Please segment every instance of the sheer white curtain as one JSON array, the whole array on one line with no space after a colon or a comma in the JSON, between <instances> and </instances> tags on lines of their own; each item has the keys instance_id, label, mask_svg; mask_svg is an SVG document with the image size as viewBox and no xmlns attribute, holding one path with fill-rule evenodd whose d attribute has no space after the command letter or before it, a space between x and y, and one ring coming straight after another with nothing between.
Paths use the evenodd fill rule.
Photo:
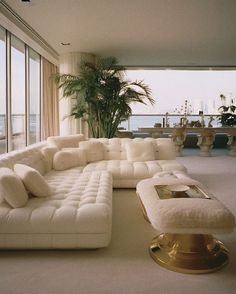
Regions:
<instances>
[{"instance_id":1,"label":"sheer white curtain","mask_svg":"<svg viewBox=\"0 0 236 294\"><path fill-rule=\"evenodd\" d=\"M52 75L58 72L58 68L47 60L43 58L42 63L42 77L43 81L42 94L42 138L43 140L50 136L59 135L59 102L58 87L52 78Z\"/></svg>"}]
</instances>

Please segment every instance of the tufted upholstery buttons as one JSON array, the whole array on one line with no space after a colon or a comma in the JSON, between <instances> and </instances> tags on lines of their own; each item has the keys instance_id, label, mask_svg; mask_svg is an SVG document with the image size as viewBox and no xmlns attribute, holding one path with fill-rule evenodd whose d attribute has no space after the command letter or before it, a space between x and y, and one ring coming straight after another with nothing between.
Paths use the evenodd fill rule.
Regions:
<instances>
[{"instance_id":1,"label":"tufted upholstery buttons","mask_svg":"<svg viewBox=\"0 0 236 294\"><path fill-rule=\"evenodd\" d=\"M119 187L126 184L126 187L135 187L138 181L143 180L141 179L149 178L156 174L160 172L165 171L179 170L184 172L187 170L180 164L174 160L159 160L139 162L132 162L125 160L105 160L101 161L90 163L84 167L84 172L99 171L105 170L109 171L112 175L114 180L114 187Z\"/></svg>"},{"instance_id":2,"label":"tufted upholstery buttons","mask_svg":"<svg viewBox=\"0 0 236 294\"><path fill-rule=\"evenodd\" d=\"M69 237L66 247L71 247L76 248L81 247L90 248L107 246L110 241L111 235L112 211L112 179L110 174L106 171L100 171L81 173L82 168L78 167L61 172L53 170L44 176L48 184L52 187L53 193L50 197L39 198L31 197L26 205L22 208L12 209L8 204L4 203L0 206L0 217L1 221L0 230L0 248L18 248L21 246L11 242L14 238L14 236L18 236L18 241L21 240L23 248L28 247L42 248L63 247L64 241L57 242L54 240L63 235L65 239ZM52 236L42 241L40 246L36 236L41 233L43 238L46 236ZM33 242L36 237L37 243Z\"/></svg>"}]
</instances>

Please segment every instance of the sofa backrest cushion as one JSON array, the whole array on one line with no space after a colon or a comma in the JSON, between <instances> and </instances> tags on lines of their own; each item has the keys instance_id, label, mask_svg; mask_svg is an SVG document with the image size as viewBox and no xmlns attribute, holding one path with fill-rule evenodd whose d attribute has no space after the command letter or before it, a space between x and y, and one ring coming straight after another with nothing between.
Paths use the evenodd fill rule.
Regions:
<instances>
[{"instance_id":1,"label":"sofa backrest cushion","mask_svg":"<svg viewBox=\"0 0 236 294\"><path fill-rule=\"evenodd\" d=\"M78 148L66 148L59 151L55 153L53 160L53 169L61 171L61 170L65 170L70 168L78 166L82 166L86 165L87 161L86 160L86 154L84 149L76 147Z\"/></svg>"},{"instance_id":2,"label":"sofa backrest cushion","mask_svg":"<svg viewBox=\"0 0 236 294\"><path fill-rule=\"evenodd\" d=\"M132 142L128 142L126 145L126 149L127 159L130 161L151 161L155 160L155 151L152 142L145 141L141 141L137 142L133 141Z\"/></svg>"},{"instance_id":3,"label":"sofa backrest cushion","mask_svg":"<svg viewBox=\"0 0 236 294\"><path fill-rule=\"evenodd\" d=\"M1 200L5 200L11 207L16 208L24 206L27 203L28 199L28 195L26 190L21 180L11 169L3 167L4 168L0 168L0 192Z\"/></svg>"},{"instance_id":4,"label":"sofa backrest cushion","mask_svg":"<svg viewBox=\"0 0 236 294\"><path fill-rule=\"evenodd\" d=\"M14 165L18 163L27 165L37 170L43 175L47 172L47 161L45 157L41 151L41 149L47 145L45 142L39 142L41 143L36 143L26 147L23 149L9 152L0 156L0 167L7 167L13 170L14 166Z\"/></svg>"},{"instance_id":5,"label":"sofa backrest cushion","mask_svg":"<svg viewBox=\"0 0 236 294\"><path fill-rule=\"evenodd\" d=\"M15 166L14 164L14 169L15 173L19 176L26 188L32 195L39 197L49 197L52 192L52 191L49 185L38 171L26 165L22 164L16 164Z\"/></svg>"},{"instance_id":6,"label":"sofa backrest cushion","mask_svg":"<svg viewBox=\"0 0 236 294\"><path fill-rule=\"evenodd\" d=\"M109 139L105 138L92 138L88 141L95 142L99 142L103 143L105 152L104 155L104 159L109 160L111 159L116 160L127 160L126 145L130 142L150 142L152 143L154 148L155 160L172 160L176 158L175 146L172 139L170 138L133 138L135 139L127 138L113 138Z\"/></svg>"},{"instance_id":7,"label":"sofa backrest cushion","mask_svg":"<svg viewBox=\"0 0 236 294\"><path fill-rule=\"evenodd\" d=\"M128 142L132 139L126 138L113 138L109 139L105 138L101 138L95 139L96 138L92 138L88 140L91 142L100 142L103 144L104 148L104 159L106 160L115 159L113 160L127 159L126 155L126 151L125 146L127 142Z\"/></svg>"},{"instance_id":8,"label":"sofa backrest cushion","mask_svg":"<svg viewBox=\"0 0 236 294\"><path fill-rule=\"evenodd\" d=\"M52 136L47 138L47 141L49 145L55 147L59 149L65 148L69 148L69 147L73 148L78 147L79 142L85 140L85 138L83 134L77 134L77 135L59 136Z\"/></svg>"},{"instance_id":9,"label":"sofa backrest cushion","mask_svg":"<svg viewBox=\"0 0 236 294\"><path fill-rule=\"evenodd\" d=\"M84 150L86 154L86 158L87 162L91 162L104 160L104 154L105 150L104 146L105 145L100 142L96 141L83 141L79 142L79 147Z\"/></svg>"},{"instance_id":10,"label":"sofa backrest cushion","mask_svg":"<svg viewBox=\"0 0 236 294\"><path fill-rule=\"evenodd\" d=\"M157 153L157 159L162 160L172 160L176 159L176 152L174 143L172 139L170 138L158 138L156 139L155 139L157 143L158 152Z\"/></svg>"},{"instance_id":11,"label":"sofa backrest cushion","mask_svg":"<svg viewBox=\"0 0 236 294\"><path fill-rule=\"evenodd\" d=\"M85 141L83 135L80 134L78 135L49 137L48 140L50 146L58 147L56 148L60 149L66 147L78 147L78 145L82 148L89 149L89 155L87 161L95 161L104 159L107 160L127 160L126 144L130 142L151 142L153 145L155 153L155 160L172 160L176 158L175 147L172 138L133 138L135 139L127 138L110 138L112 139L104 138L91 138ZM96 148L89 148L84 146L89 143L83 143L86 142L99 142L103 144L103 152L102 147ZM91 154L95 152L97 154Z\"/></svg>"}]
</instances>

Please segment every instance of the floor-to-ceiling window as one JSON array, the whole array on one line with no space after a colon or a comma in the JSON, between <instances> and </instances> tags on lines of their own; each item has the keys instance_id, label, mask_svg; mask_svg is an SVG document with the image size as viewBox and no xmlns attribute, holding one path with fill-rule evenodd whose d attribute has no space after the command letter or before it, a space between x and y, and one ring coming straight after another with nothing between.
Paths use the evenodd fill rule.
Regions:
<instances>
[{"instance_id":1,"label":"floor-to-ceiling window","mask_svg":"<svg viewBox=\"0 0 236 294\"><path fill-rule=\"evenodd\" d=\"M11 136L11 145L10 149L12 150L19 149L26 145L26 100L25 102L26 93L25 62L25 44L13 35L11 37L11 131L12 129Z\"/></svg>"},{"instance_id":2,"label":"floor-to-ceiling window","mask_svg":"<svg viewBox=\"0 0 236 294\"><path fill-rule=\"evenodd\" d=\"M25 147L27 145L32 144L41 140L41 84L42 80L41 75L42 71L41 66L41 56L35 51L14 35L0 26L0 154Z\"/></svg>"},{"instance_id":3,"label":"floor-to-ceiling window","mask_svg":"<svg viewBox=\"0 0 236 294\"><path fill-rule=\"evenodd\" d=\"M29 129L28 127L29 133L29 139L28 137L29 144L32 144L36 142L40 141L40 55L30 48L29 49L29 97L28 102L29 108L28 106L29 114Z\"/></svg>"},{"instance_id":4,"label":"floor-to-ceiling window","mask_svg":"<svg viewBox=\"0 0 236 294\"><path fill-rule=\"evenodd\" d=\"M6 135L7 135L6 129L7 131L6 124L7 124L6 117L6 32L4 29L0 27L0 154L6 152L7 148L7 139Z\"/></svg>"},{"instance_id":5,"label":"floor-to-ceiling window","mask_svg":"<svg viewBox=\"0 0 236 294\"><path fill-rule=\"evenodd\" d=\"M236 68L213 68L204 68L188 69L184 68L172 69L127 69L126 74L126 79L132 81L141 80L151 88L152 95L155 100L155 105L137 103L131 104L133 114L128 120L120 125L130 130L137 130L141 127L150 127L157 123L163 124L164 118L166 122L166 113L170 126L178 126L180 123L185 111L185 107L187 102L187 114L189 123L203 119L198 115L203 112L205 124L207 126L211 117L214 120L210 123L214 126L221 126L218 117L220 113L219 108L224 102L227 107L233 103L235 106L236 100ZM221 95L225 95L225 101L222 101Z\"/></svg>"}]
</instances>

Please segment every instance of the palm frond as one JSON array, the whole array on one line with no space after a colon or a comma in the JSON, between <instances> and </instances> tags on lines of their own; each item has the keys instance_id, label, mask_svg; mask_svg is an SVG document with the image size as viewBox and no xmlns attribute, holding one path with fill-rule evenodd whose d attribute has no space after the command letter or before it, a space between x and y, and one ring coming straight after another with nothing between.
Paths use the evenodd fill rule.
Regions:
<instances>
[{"instance_id":1,"label":"palm frond","mask_svg":"<svg viewBox=\"0 0 236 294\"><path fill-rule=\"evenodd\" d=\"M64 97L71 97L75 101L71 110L71 115L76 118L82 117L86 114L88 124L93 136L97 137L101 136L112 137L115 133L118 126L122 120L126 119L132 114L132 110L130 104L134 102L145 104L149 103L154 104L154 100L151 95L151 89L142 81L135 81L133 82L124 80L125 68L118 64L118 60L114 57L110 57L106 58L99 58L95 64L88 62L82 62L79 75L61 74L56 74L53 78L60 88L62 89Z\"/></svg>"},{"instance_id":2,"label":"palm frond","mask_svg":"<svg viewBox=\"0 0 236 294\"><path fill-rule=\"evenodd\" d=\"M219 107L218 110L223 112L227 112L229 109L229 108L230 107L226 106L223 105Z\"/></svg>"}]
</instances>

